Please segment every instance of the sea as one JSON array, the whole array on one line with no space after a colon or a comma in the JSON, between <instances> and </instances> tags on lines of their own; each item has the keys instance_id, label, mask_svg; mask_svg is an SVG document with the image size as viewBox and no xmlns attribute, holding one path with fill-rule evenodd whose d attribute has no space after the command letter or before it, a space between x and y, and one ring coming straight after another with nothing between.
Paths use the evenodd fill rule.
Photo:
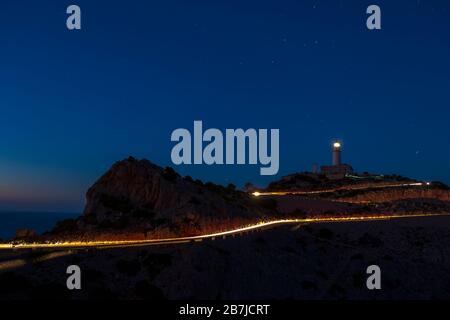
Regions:
<instances>
[{"instance_id":1,"label":"sea","mask_svg":"<svg viewBox=\"0 0 450 320\"><path fill-rule=\"evenodd\" d=\"M66 219L75 218L81 215L80 213L40 212L16 212L0 211L0 239L8 239L14 236L17 229L26 228L35 230L38 234L42 234L43 232L51 230L55 225L57 221Z\"/></svg>"}]
</instances>

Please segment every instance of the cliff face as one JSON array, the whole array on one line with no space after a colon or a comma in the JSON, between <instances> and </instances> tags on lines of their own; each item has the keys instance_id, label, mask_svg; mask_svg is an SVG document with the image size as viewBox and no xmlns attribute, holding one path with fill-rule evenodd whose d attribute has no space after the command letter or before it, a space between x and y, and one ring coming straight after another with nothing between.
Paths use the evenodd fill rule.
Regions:
<instances>
[{"instance_id":1,"label":"cliff face","mask_svg":"<svg viewBox=\"0 0 450 320\"><path fill-rule=\"evenodd\" d=\"M264 210L256 206L246 194L238 191L209 183L205 184L201 182L182 177L169 167L164 169L146 160L137 160L131 157L113 165L87 192L87 202L83 216L84 221L88 221L92 224L106 224L117 221L125 217L129 220L137 220L141 223L152 225L157 221L170 224L177 224L204 219L225 219L231 217L250 218L258 217Z\"/></svg>"},{"instance_id":2,"label":"cliff face","mask_svg":"<svg viewBox=\"0 0 450 320\"><path fill-rule=\"evenodd\" d=\"M95 214L100 216L122 212L129 212L135 210L160 211L177 207L186 202L186 198L193 192L192 187L188 185L174 174L170 177L170 173L165 173L163 169L146 160L138 161L132 158L118 162L95 183L88 191L86 196L87 202L84 212L85 215ZM178 193L175 189L182 189L186 192Z\"/></svg>"}]
</instances>

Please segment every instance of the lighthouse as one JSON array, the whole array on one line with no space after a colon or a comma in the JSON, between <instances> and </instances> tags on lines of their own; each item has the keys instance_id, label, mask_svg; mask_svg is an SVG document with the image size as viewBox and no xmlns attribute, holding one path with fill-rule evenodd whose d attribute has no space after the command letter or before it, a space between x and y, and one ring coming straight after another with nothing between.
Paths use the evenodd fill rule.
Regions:
<instances>
[{"instance_id":1,"label":"lighthouse","mask_svg":"<svg viewBox=\"0 0 450 320\"><path fill-rule=\"evenodd\" d=\"M321 174L325 175L328 179L341 179L348 175L353 173L353 167L348 164L342 163L341 158L342 145L341 141L336 140L332 142L332 165L325 166L321 166Z\"/></svg>"},{"instance_id":2,"label":"lighthouse","mask_svg":"<svg viewBox=\"0 0 450 320\"><path fill-rule=\"evenodd\" d=\"M335 141L333 144L332 149L332 165L335 166L340 166L341 164L341 144L339 141Z\"/></svg>"}]
</instances>

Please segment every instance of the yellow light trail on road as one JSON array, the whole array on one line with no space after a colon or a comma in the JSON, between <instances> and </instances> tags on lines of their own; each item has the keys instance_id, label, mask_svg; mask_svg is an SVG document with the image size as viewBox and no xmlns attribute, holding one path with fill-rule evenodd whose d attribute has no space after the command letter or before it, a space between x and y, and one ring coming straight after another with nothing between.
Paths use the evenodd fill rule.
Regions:
<instances>
[{"instance_id":1,"label":"yellow light trail on road","mask_svg":"<svg viewBox=\"0 0 450 320\"><path fill-rule=\"evenodd\" d=\"M422 214L371 216L330 217L294 219L281 219L264 222L260 222L247 226L231 230L203 235L183 237L178 237L162 239L134 240L93 241L72 241L48 243L22 243L16 244L10 243L0 244L0 249L28 249L51 248L80 248L103 247L121 247L143 245L159 245L181 243L226 236L236 234L244 233L250 231L281 225L300 223L318 223L341 222L354 222L363 221L386 220L404 218L439 216L449 216L450 213L445 213L441 214Z\"/></svg>"},{"instance_id":2,"label":"yellow light trail on road","mask_svg":"<svg viewBox=\"0 0 450 320\"><path fill-rule=\"evenodd\" d=\"M276 191L270 192L256 191L251 194L256 197L263 196L274 196L297 195L305 195L314 194L331 193L342 190L360 190L369 189L382 188L403 187L431 185L428 183L417 182L419 183L414 183L392 184L375 185L367 186L368 185L362 186L343 187L331 189L318 190L308 191L294 191L296 190L288 191Z\"/></svg>"}]
</instances>

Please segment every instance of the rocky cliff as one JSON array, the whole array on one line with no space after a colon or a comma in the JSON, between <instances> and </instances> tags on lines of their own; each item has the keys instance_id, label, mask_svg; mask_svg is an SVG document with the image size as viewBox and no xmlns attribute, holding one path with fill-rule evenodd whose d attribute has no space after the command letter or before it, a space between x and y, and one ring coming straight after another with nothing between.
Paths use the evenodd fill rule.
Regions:
<instances>
[{"instance_id":1,"label":"rocky cliff","mask_svg":"<svg viewBox=\"0 0 450 320\"><path fill-rule=\"evenodd\" d=\"M209 183L205 184L198 180L194 180L189 177L182 177L171 168L162 168L146 160L137 160L131 157L125 160L115 163L87 192L87 201L83 216L78 225L85 227L91 225L98 227L126 228L130 226L143 228L156 227L161 225L172 226L198 225L205 220L238 218L245 219L254 219L262 217L268 211L257 203L256 199L251 199L247 194L236 190L233 185L225 187Z\"/></svg>"}]
</instances>

